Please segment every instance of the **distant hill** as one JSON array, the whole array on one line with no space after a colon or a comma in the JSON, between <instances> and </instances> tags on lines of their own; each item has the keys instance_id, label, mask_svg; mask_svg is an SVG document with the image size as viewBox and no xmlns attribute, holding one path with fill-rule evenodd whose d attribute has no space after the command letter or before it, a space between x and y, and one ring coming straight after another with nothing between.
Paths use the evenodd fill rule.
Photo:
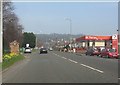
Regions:
<instances>
[{"instance_id":1,"label":"distant hill","mask_svg":"<svg viewBox=\"0 0 120 85\"><path fill-rule=\"evenodd\" d=\"M68 34L61 34L54 33L50 34L35 34L38 40L44 42L49 42L49 40L59 40L63 39L66 40L70 40L70 38L77 38L81 36L83 36L83 34L72 35Z\"/></svg>"}]
</instances>

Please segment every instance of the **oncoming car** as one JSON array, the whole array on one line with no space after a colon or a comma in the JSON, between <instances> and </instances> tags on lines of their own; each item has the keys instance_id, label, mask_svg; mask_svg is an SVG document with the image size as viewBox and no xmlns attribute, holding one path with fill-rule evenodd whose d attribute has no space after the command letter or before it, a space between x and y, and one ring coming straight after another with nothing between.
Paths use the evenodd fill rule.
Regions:
<instances>
[{"instance_id":1,"label":"oncoming car","mask_svg":"<svg viewBox=\"0 0 120 85\"><path fill-rule=\"evenodd\" d=\"M53 51L53 48L51 47L50 46L49 51Z\"/></svg>"},{"instance_id":2,"label":"oncoming car","mask_svg":"<svg viewBox=\"0 0 120 85\"><path fill-rule=\"evenodd\" d=\"M31 53L32 51L30 47L25 47L25 49L24 53Z\"/></svg>"},{"instance_id":3,"label":"oncoming car","mask_svg":"<svg viewBox=\"0 0 120 85\"><path fill-rule=\"evenodd\" d=\"M46 48L40 48L40 54L43 53L48 53Z\"/></svg>"}]
</instances>

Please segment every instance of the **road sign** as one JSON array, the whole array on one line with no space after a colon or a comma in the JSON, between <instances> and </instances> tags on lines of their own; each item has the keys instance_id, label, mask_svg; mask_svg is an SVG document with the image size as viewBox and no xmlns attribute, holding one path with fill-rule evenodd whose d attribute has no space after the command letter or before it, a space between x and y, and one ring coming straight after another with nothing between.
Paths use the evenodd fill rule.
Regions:
<instances>
[{"instance_id":1,"label":"road sign","mask_svg":"<svg viewBox=\"0 0 120 85\"><path fill-rule=\"evenodd\" d=\"M26 44L26 47L29 47L29 44Z\"/></svg>"},{"instance_id":2,"label":"road sign","mask_svg":"<svg viewBox=\"0 0 120 85\"><path fill-rule=\"evenodd\" d=\"M114 34L112 37L112 48L115 48L118 54L118 38L117 34Z\"/></svg>"},{"instance_id":3,"label":"road sign","mask_svg":"<svg viewBox=\"0 0 120 85\"><path fill-rule=\"evenodd\" d=\"M112 37L112 39L118 39L117 33L116 35L115 33Z\"/></svg>"}]
</instances>

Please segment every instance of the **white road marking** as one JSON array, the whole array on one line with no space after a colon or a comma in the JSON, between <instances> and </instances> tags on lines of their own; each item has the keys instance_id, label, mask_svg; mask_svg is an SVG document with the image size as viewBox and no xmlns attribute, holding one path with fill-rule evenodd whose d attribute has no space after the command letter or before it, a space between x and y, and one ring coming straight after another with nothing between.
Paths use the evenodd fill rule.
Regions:
<instances>
[{"instance_id":1,"label":"white road marking","mask_svg":"<svg viewBox=\"0 0 120 85\"><path fill-rule=\"evenodd\" d=\"M62 57L60 58L66 59L68 58Z\"/></svg>"},{"instance_id":2,"label":"white road marking","mask_svg":"<svg viewBox=\"0 0 120 85\"><path fill-rule=\"evenodd\" d=\"M56 55L59 57L60 57L60 55Z\"/></svg>"},{"instance_id":3,"label":"white road marking","mask_svg":"<svg viewBox=\"0 0 120 85\"><path fill-rule=\"evenodd\" d=\"M81 65L88 68L96 71L101 73L105 73L102 71L97 69L90 66L83 64L79 64ZM55 55L64 59L66 59L68 58L66 58L54 53ZM74 63L79 63L75 61L73 61L75 60L68 59L70 61ZM118 79L120 79L119 77Z\"/></svg>"},{"instance_id":4,"label":"white road marking","mask_svg":"<svg viewBox=\"0 0 120 85\"><path fill-rule=\"evenodd\" d=\"M52 53L55 55L59 57L61 56L55 53Z\"/></svg>"},{"instance_id":5,"label":"white road marking","mask_svg":"<svg viewBox=\"0 0 120 85\"><path fill-rule=\"evenodd\" d=\"M105 73L103 71L96 69L87 65L83 64L80 64L83 66L91 69L101 73Z\"/></svg>"},{"instance_id":6,"label":"white road marking","mask_svg":"<svg viewBox=\"0 0 120 85\"><path fill-rule=\"evenodd\" d=\"M67 59L70 61L75 63L79 63L75 61L73 61L75 60Z\"/></svg>"}]
</instances>

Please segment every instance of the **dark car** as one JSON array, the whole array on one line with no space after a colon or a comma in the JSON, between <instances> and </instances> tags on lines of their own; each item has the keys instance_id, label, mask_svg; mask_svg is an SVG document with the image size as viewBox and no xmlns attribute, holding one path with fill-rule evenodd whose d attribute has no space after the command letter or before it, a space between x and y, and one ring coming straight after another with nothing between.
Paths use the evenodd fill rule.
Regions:
<instances>
[{"instance_id":1,"label":"dark car","mask_svg":"<svg viewBox=\"0 0 120 85\"><path fill-rule=\"evenodd\" d=\"M85 54L87 55L91 55L89 56L93 55L94 50L92 49L94 48L91 48L87 49L87 50Z\"/></svg>"},{"instance_id":2,"label":"dark car","mask_svg":"<svg viewBox=\"0 0 120 85\"><path fill-rule=\"evenodd\" d=\"M40 54L43 53L48 53L47 49L45 48L41 48L40 50Z\"/></svg>"},{"instance_id":3,"label":"dark car","mask_svg":"<svg viewBox=\"0 0 120 85\"><path fill-rule=\"evenodd\" d=\"M119 54L117 53L115 49L103 49L101 52L100 56L102 57L115 58L119 58Z\"/></svg>"},{"instance_id":4,"label":"dark car","mask_svg":"<svg viewBox=\"0 0 120 85\"><path fill-rule=\"evenodd\" d=\"M96 48L89 48L86 52L85 54L87 55L91 55L89 56L95 55L99 56L100 54L100 50Z\"/></svg>"}]
</instances>

